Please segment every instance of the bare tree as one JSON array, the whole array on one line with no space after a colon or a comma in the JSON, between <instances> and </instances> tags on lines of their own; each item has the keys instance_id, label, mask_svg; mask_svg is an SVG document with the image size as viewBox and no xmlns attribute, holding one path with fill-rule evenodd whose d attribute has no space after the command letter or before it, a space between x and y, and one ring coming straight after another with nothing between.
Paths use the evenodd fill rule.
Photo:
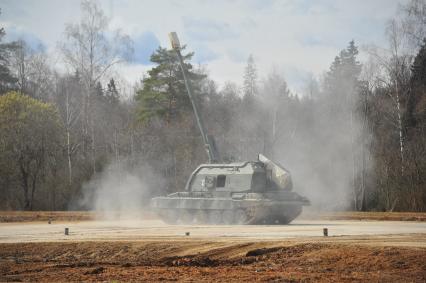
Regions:
<instances>
[{"instance_id":1,"label":"bare tree","mask_svg":"<svg viewBox=\"0 0 426 283\"><path fill-rule=\"evenodd\" d=\"M28 73L30 82L28 86L28 92L33 96L44 101L52 101L53 88L54 84L53 80L54 76L51 66L50 66L47 54L42 50L34 50L31 54L28 66Z\"/></svg>"},{"instance_id":2,"label":"bare tree","mask_svg":"<svg viewBox=\"0 0 426 283\"><path fill-rule=\"evenodd\" d=\"M268 123L264 128L268 129L263 138L267 138L269 139L263 143L268 146L268 151L264 150L264 152L274 157L274 152L276 145L276 143L286 132L290 138L297 125L288 126L287 121L283 121L279 116L280 112L285 111L284 109L288 108L289 99L290 93L287 87L287 84L283 76L281 76L275 69L263 80L262 87L262 92L261 97L269 115L267 119Z\"/></svg>"},{"instance_id":3,"label":"bare tree","mask_svg":"<svg viewBox=\"0 0 426 283\"><path fill-rule=\"evenodd\" d=\"M27 68L29 60L29 49L25 42L21 40L17 42L17 48L14 50L12 58L12 68L15 73L18 80L17 83L18 89L21 93L25 93L27 90L27 83L28 79Z\"/></svg>"},{"instance_id":4,"label":"bare tree","mask_svg":"<svg viewBox=\"0 0 426 283\"><path fill-rule=\"evenodd\" d=\"M57 76L56 87L56 92L55 96L57 105L59 109L63 123L66 137L65 142L68 172L68 184L71 188L73 179L73 158L81 143L77 135L75 135L77 126L80 121L82 101L81 96L82 87L80 82L80 78L78 74L61 77Z\"/></svg>"},{"instance_id":5,"label":"bare tree","mask_svg":"<svg viewBox=\"0 0 426 283\"><path fill-rule=\"evenodd\" d=\"M88 148L87 139L90 135L92 166L94 172L96 172L96 152L95 129L93 109L93 98L96 85L111 69L115 65L129 59L133 51L131 40L128 36L123 34L118 30L112 31L108 30L109 21L102 10L95 1L83 0L81 3L82 18L79 24L67 24L65 29L66 41L60 44L60 48L64 56L65 61L75 70L79 72L83 83L85 96L83 106L83 133L86 137L83 144L84 150Z\"/></svg>"},{"instance_id":6,"label":"bare tree","mask_svg":"<svg viewBox=\"0 0 426 283\"><path fill-rule=\"evenodd\" d=\"M16 47L13 51L11 57L11 69L17 79L17 87L19 91L32 97L47 101L51 99L50 95L53 91L53 75L46 55L42 49L33 49L23 40L16 41Z\"/></svg>"},{"instance_id":7,"label":"bare tree","mask_svg":"<svg viewBox=\"0 0 426 283\"><path fill-rule=\"evenodd\" d=\"M389 118L393 120L393 123L398 132L398 136L401 174L404 175L405 153L405 145L403 123L403 110L402 98L407 95L409 89L408 85L409 75L409 70L412 60L412 56L403 49L403 34L400 24L395 20L390 20L387 31L389 42L389 49L370 48L368 51L376 61L377 64L383 71L378 73L376 79L378 83L386 88L388 97L391 99L393 107L392 114Z\"/></svg>"}]
</instances>

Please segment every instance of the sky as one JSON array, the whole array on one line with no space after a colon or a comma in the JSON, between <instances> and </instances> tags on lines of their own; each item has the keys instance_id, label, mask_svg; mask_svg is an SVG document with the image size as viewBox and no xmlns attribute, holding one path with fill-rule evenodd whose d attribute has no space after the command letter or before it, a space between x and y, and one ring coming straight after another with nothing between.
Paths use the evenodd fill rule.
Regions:
<instances>
[{"instance_id":1,"label":"sky","mask_svg":"<svg viewBox=\"0 0 426 283\"><path fill-rule=\"evenodd\" d=\"M152 66L148 58L158 46L169 47L168 33L176 30L182 43L195 53L192 63L204 66L210 77L221 85L229 80L241 85L244 71L249 55L253 55L259 73L259 81L273 70L283 75L292 91L302 93L309 77L318 77L328 69L335 56L353 39L359 47L372 44L386 46L385 28L388 20L396 15L399 5L407 0L311 0L131 0L97 0L110 20L110 29L119 29L130 36L134 43L135 52L132 62L121 65L119 71L126 80L132 83L139 80ZM48 52L53 63L61 67L62 61L57 47L59 41L64 40L64 28L66 23L79 23L80 15L80 0L0 0L0 25L6 28L7 40L24 39L34 48L40 48Z\"/></svg>"}]
</instances>

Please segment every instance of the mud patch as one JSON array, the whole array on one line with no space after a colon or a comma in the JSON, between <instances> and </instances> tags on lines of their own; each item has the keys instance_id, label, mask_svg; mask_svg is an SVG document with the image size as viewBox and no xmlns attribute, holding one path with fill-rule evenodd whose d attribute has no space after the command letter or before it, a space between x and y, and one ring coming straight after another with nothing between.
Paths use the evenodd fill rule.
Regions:
<instances>
[{"instance_id":1,"label":"mud patch","mask_svg":"<svg viewBox=\"0 0 426 283\"><path fill-rule=\"evenodd\" d=\"M264 255L270 253L276 252L282 250L282 248L276 247L274 248L263 248L259 249L251 250L246 253L246 257L250 257Z\"/></svg>"}]
</instances>

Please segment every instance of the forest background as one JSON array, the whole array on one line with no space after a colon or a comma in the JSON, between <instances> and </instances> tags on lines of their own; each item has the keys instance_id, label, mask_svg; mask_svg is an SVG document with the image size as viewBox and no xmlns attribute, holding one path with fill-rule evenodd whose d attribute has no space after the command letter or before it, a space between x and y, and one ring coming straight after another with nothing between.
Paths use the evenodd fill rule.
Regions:
<instances>
[{"instance_id":1,"label":"forest background","mask_svg":"<svg viewBox=\"0 0 426 283\"><path fill-rule=\"evenodd\" d=\"M53 210L90 209L101 205L128 205L129 200L136 206L144 206L151 197L182 190L188 177L198 164L207 162L207 158L174 51L159 46L150 59L154 65L134 87L130 97L124 95L119 82L114 76L114 67L132 59L133 47L131 38L119 31L110 31L108 19L96 2L83 0L81 4L82 16L79 22L66 25L64 41L57 44L69 72L55 70L44 50L32 49L24 40L4 42L5 28L0 31L0 210ZM306 93L302 95L290 91L283 75L276 70L259 75L253 55L248 57L242 85L227 81L221 88L209 77L205 67L190 64L194 53L183 50L185 66L208 132L215 137L223 162L255 160L260 152L284 165L293 175L294 189L311 200L313 207L324 210L426 211L426 1L412 0L399 8L398 17L389 20L385 33L388 39L388 46L366 46L361 49L367 59L361 64L358 58L360 49L348 34L348 46L337 55L321 78L311 78L306 84ZM100 198L100 189L109 195L108 202L94 205Z\"/></svg>"}]
</instances>

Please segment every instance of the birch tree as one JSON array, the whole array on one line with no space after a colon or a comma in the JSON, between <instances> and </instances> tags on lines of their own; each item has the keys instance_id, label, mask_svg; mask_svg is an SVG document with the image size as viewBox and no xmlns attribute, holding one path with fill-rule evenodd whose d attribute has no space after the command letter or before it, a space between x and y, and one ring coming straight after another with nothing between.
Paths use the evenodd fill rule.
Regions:
<instances>
[{"instance_id":1,"label":"birch tree","mask_svg":"<svg viewBox=\"0 0 426 283\"><path fill-rule=\"evenodd\" d=\"M369 49L368 51L375 60L377 65L383 70L378 73L376 79L380 85L386 89L386 93L391 102L391 114L389 118L391 122L394 126L397 132L397 136L399 147L400 169L401 176L404 174L405 160L405 141L403 123L404 106L402 102L404 97L407 96L409 88L408 86L410 67L412 60L412 55L408 53L404 49L403 42L404 40L401 27L397 21L393 19L388 23L387 33L389 41L389 48L387 49L374 47Z\"/></svg>"},{"instance_id":2,"label":"birch tree","mask_svg":"<svg viewBox=\"0 0 426 283\"><path fill-rule=\"evenodd\" d=\"M109 31L109 21L103 11L95 1L85 0L81 2L82 17L79 24L67 24L65 30L66 41L61 43L60 46L65 61L74 71L78 71L81 77L85 93L82 112L83 124L83 149L86 153L90 147L93 172L96 172L96 151L95 128L93 108L95 88L98 82L102 80L115 65L130 59L133 52L132 42L130 38L119 30Z\"/></svg>"},{"instance_id":3,"label":"birch tree","mask_svg":"<svg viewBox=\"0 0 426 283\"><path fill-rule=\"evenodd\" d=\"M68 171L68 184L71 188L73 181L73 162L74 156L81 144L81 142L78 138L76 131L77 126L80 122L82 101L81 97L82 87L80 81L80 77L77 72L75 75L62 77L58 78L56 90L56 102L59 108L65 131L66 138L65 139L66 155Z\"/></svg>"}]
</instances>

